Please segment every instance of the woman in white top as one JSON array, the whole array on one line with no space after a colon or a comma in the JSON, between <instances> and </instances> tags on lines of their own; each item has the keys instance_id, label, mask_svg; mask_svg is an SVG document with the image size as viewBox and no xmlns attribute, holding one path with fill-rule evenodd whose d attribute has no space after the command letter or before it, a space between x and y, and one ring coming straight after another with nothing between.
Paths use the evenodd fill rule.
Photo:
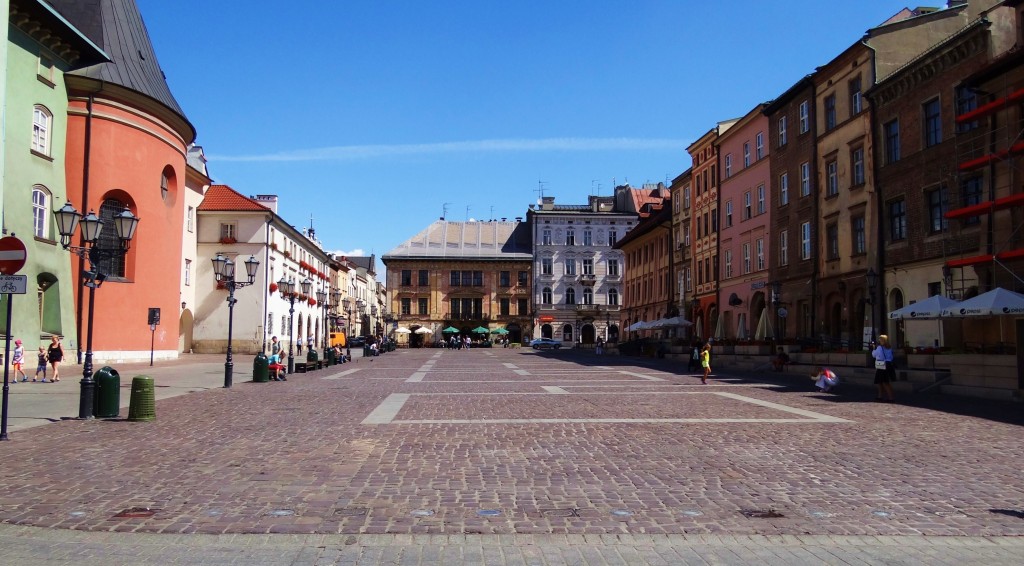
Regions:
<instances>
[{"instance_id":1,"label":"woman in white top","mask_svg":"<svg viewBox=\"0 0 1024 566\"><path fill-rule=\"evenodd\" d=\"M878 386L878 391L876 401L894 402L894 395L891 383L895 378L895 371L893 363L894 357L887 335L880 335L878 339L879 343L872 353L872 355L876 363L876 371L874 382Z\"/></svg>"}]
</instances>

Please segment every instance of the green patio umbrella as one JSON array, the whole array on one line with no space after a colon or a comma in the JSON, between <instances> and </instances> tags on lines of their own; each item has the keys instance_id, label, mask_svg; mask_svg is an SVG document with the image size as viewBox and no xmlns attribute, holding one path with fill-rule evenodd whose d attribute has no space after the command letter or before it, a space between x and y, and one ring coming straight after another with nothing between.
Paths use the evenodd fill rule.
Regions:
<instances>
[{"instance_id":1,"label":"green patio umbrella","mask_svg":"<svg viewBox=\"0 0 1024 566\"><path fill-rule=\"evenodd\" d=\"M444 329L443 328L442 333L460 333L459 329L452 327L448 327Z\"/></svg>"},{"instance_id":2,"label":"green patio umbrella","mask_svg":"<svg viewBox=\"0 0 1024 566\"><path fill-rule=\"evenodd\" d=\"M505 328L498 328L491 331L492 334L505 335L509 333Z\"/></svg>"},{"instance_id":3,"label":"green patio umbrella","mask_svg":"<svg viewBox=\"0 0 1024 566\"><path fill-rule=\"evenodd\" d=\"M490 331L488 329L481 326L476 328L472 330L473 333L477 333L486 334Z\"/></svg>"}]
</instances>

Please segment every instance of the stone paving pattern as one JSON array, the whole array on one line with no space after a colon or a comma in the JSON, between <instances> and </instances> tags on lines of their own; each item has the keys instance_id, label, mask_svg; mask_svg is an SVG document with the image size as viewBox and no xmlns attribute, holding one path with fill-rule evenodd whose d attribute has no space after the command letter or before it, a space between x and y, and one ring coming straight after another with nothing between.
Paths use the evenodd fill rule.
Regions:
<instances>
[{"instance_id":1,"label":"stone paving pattern","mask_svg":"<svg viewBox=\"0 0 1024 566\"><path fill-rule=\"evenodd\" d=\"M952 398L915 398L913 404L874 403L869 392L850 390L839 396L811 392L810 379L774 380L779 376L720 376L707 386L672 363L564 352L492 349L466 351L408 350L267 384L236 381L234 387L160 400L157 421L144 423L120 420L66 421L22 431L0 446L0 521L9 524L100 533L358 535L353 544L365 549L369 535L459 537L481 534L553 537L606 537L668 537L691 548L695 537L754 537L771 549L773 537L816 536L860 546L859 538L910 535L984 537L992 563L1024 533L1024 489L1019 470L1024 459L1019 406ZM386 424L364 424L364 420L397 395L409 395ZM423 564L432 564L419 554L437 546L404 545ZM152 516L114 517L125 509L152 509ZM347 563L340 555L307 562ZM747 517L742 511L772 512L768 518ZM502 559L493 563L556 563ZM603 558L608 563L654 563ZM567 543L574 554L587 543ZM3 529L0 541L18 540ZM394 537L384 548L403 547Z\"/></svg>"}]
</instances>

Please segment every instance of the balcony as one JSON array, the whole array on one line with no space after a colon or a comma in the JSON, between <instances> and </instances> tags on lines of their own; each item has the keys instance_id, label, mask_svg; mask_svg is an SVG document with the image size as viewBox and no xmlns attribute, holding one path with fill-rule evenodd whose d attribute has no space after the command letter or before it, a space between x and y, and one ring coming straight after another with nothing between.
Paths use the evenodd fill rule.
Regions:
<instances>
[{"instance_id":1,"label":"balcony","mask_svg":"<svg viewBox=\"0 0 1024 566\"><path fill-rule=\"evenodd\" d=\"M583 285L587 286L591 286L595 285L596 281L596 276L593 274L582 274L577 277L577 281Z\"/></svg>"}]
</instances>

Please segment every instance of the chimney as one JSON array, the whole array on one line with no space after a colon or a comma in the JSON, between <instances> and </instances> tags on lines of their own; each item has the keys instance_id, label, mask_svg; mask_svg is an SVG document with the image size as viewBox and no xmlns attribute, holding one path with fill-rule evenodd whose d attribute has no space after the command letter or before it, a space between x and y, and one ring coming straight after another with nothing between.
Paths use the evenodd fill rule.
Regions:
<instances>
[{"instance_id":1,"label":"chimney","mask_svg":"<svg viewBox=\"0 0 1024 566\"><path fill-rule=\"evenodd\" d=\"M257 195L251 199L268 208L276 214L278 213L278 195Z\"/></svg>"},{"instance_id":2,"label":"chimney","mask_svg":"<svg viewBox=\"0 0 1024 566\"><path fill-rule=\"evenodd\" d=\"M548 211L553 210L554 207L555 197L542 197L542 210L546 210Z\"/></svg>"}]
</instances>

